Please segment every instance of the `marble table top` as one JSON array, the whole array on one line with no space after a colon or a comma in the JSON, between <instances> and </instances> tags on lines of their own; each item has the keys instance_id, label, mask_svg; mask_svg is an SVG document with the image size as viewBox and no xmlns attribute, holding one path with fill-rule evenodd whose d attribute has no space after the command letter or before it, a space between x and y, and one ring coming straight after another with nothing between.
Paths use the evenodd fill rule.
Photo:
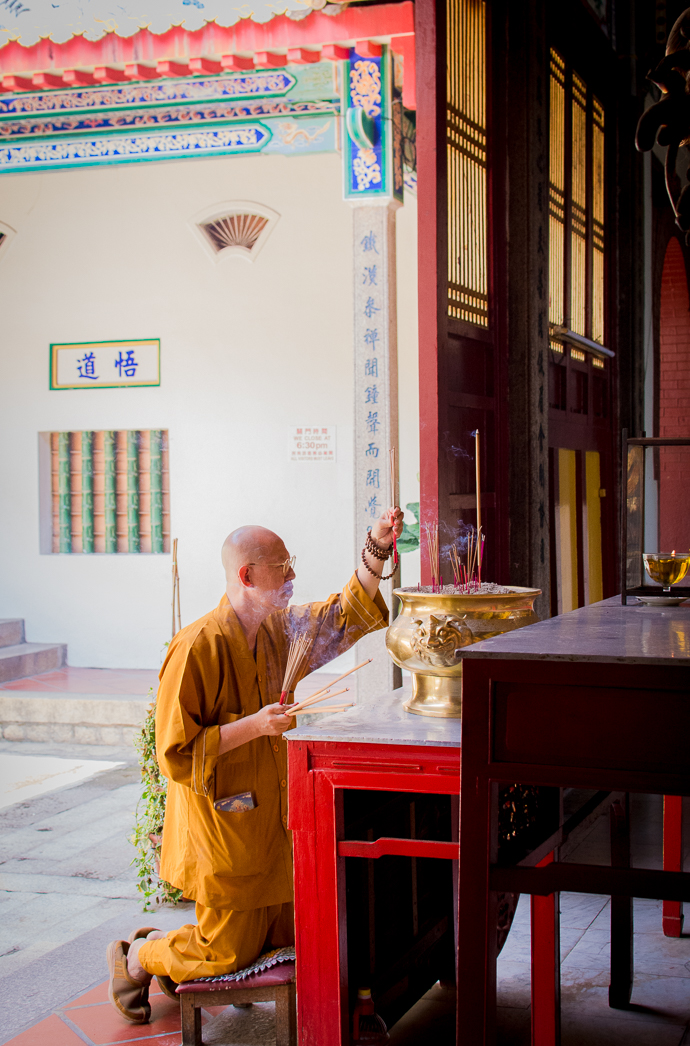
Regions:
<instances>
[{"instance_id":1,"label":"marble table top","mask_svg":"<svg viewBox=\"0 0 690 1046\"><path fill-rule=\"evenodd\" d=\"M656 665L690 667L690 601L678 607L646 607L631 597L623 608L619 596L603 601L462 649L462 658L522 659ZM322 716L283 735L290 743L298 740L461 747L461 720L426 717L406 712L403 706L410 693L409 680L405 686L341 713Z\"/></svg>"},{"instance_id":2,"label":"marble table top","mask_svg":"<svg viewBox=\"0 0 690 1046\"><path fill-rule=\"evenodd\" d=\"M622 606L620 596L612 598L473 645L462 650L462 658L522 659L656 665L670 666L681 663L690 667L690 601L675 607L641 605L634 597L629 597L627 606Z\"/></svg>"},{"instance_id":3,"label":"marble table top","mask_svg":"<svg viewBox=\"0 0 690 1046\"><path fill-rule=\"evenodd\" d=\"M305 740L384 744L461 747L461 720L421 716L405 711L403 704L410 696L410 686L408 685L385 694L373 701L368 701L343 712L318 717L318 722L301 725L283 735L290 742Z\"/></svg>"}]
</instances>

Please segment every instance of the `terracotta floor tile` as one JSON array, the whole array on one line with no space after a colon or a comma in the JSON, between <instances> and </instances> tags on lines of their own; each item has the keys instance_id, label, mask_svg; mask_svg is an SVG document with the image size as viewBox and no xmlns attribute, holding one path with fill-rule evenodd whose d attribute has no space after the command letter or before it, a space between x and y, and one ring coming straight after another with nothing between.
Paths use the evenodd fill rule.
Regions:
<instances>
[{"instance_id":1,"label":"terracotta floor tile","mask_svg":"<svg viewBox=\"0 0 690 1046\"><path fill-rule=\"evenodd\" d=\"M137 1039L133 1046L180 1046L181 1042L181 1031L167 1035L162 1035L159 1037L151 1037L144 1039ZM118 1043L122 1040L117 1040Z\"/></svg>"},{"instance_id":2,"label":"terracotta floor tile","mask_svg":"<svg viewBox=\"0 0 690 1046\"><path fill-rule=\"evenodd\" d=\"M2 690L46 692L55 692L56 688L55 686L47 684L38 677L27 677L27 678L16 680L3 684L0 688Z\"/></svg>"},{"instance_id":3,"label":"terracotta floor tile","mask_svg":"<svg viewBox=\"0 0 690 1046\"><path fill-rule=\"evenodd\" d=\"M84 1046L84 1041L57 1016L54 1014L9 1041L6 1046L58 1046Z\"/></svg>"},{"instance_id":4,"label":"terracotta floor tile","mask_svg":"<svg viewBox=\"0 0 690 1046\"><path fill-rule=\"evenodd\" d=\"M60 1008L66 1010L78 1007L89 1006L101 1004L109 1004L108 995L108 981L102 983L70 1002L64 1005ZM149 993L151 1000L156 996L162 996L163 994L154 980Z\"/></svg>"},{"instance_id":5,"label":"terracotta floor tile","mask_svg":"<svg viewBox=\"0 0 690 1046\"><path fill-rule=\"evenodd\" d=\"M97 1005L70 1009L69 1018L98 1046L108 1043L118 1043L133 1040L137 1041L167 1032L179 1032L181 1026L179 1004L163 995L153 995L151 999L152 1015L150 1023L143 1025L128 1024L111 1005Z\"/></svg>"},{"instance_id":6,"label":"terracotta floor tile","mask_svg":"<svg viewBox=\"0 0 690 1046\"><path fill-rule=\"evenodd\" d=\"M156 689L158 682L158 674L156 670L124 669L102 669L71 667L66 668L8 682L0 686L1 690L72 693L96 693L129 694L146 697L150 687Z\"/></svg>"},{"instance_id":7,"label":"terracotta floor tile","mask_svg":"<svg viewBox=\"0 0 690 1046\"><path fill-rule=\"evenodd\" d=\"M61 1007L66 1010L74 1007L91 1005L106 1002L108 1001L108 981L104 981L103 983L88 991L74 1000Z\"/></svg>"}]
</instances>

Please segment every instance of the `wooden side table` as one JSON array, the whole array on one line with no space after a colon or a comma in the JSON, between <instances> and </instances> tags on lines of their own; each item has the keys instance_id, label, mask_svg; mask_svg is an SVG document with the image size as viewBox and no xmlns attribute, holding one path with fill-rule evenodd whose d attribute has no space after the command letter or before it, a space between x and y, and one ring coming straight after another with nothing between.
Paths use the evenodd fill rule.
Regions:
<instances>
[{"instance_id":1,"label":"wooden side table","mask_svg":"<svg viewBox=\"0 0 690 1046\"><path fill-rule=\"evenodd\" d=\"M690 900L690 873L626 867L625 844L613 852L618 868L548 861L537 867L501 866L496 863L495 805L499 782L683 796L690 794L690 752L686 743L690 726L690 607L660 608L621 605L619 597L466 648L464 657L462 794L472 798L462 803L460 835L459 978L465 988L458 998L458 1042L489 1046L495 1042L496 992L496 946L492 932L498 891L526 892L538 898L553 898L561 890L607 894L627 902L630 897L658 898L671 902ZM533 981L551 988L554 1006L533 1009L533 1043L546 1046L559 1042L558 960L555 948L551 968L533 968ZM628 951L627 965L622 961L613 969L613 996L621 1006L631 997L632 965Z\"/></svg>"}]
</instances>

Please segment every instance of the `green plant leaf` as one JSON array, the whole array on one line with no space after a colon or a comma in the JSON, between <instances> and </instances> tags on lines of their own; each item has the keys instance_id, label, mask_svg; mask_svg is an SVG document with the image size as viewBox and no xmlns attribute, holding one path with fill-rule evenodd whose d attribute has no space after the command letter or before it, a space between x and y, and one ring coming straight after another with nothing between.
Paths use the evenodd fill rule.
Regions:
<instances>
[{"instance_id":1,"label":"green plant leaf","mask_svg":"<svg viewBox=\"0 0 690 1046\"><path fill-rule=\"evenodd\" d=\"M135 812L134 830L129 839L136 851L131 863L137 870L137 890L144 896L143 911L153 911L150 901L155 898L156 904L165 903L176 905L182 897L182 892L157 876L155 864L160 848L152 845L149 835L161 835L164 821L167 792L167 779L162 775L156 758L155 741L155 704L155 696L148 710L141 732L134 738L134 744L139 754L143 787ZM153 696L152 687L149 693Z\"/></svg>"}]
</instances>

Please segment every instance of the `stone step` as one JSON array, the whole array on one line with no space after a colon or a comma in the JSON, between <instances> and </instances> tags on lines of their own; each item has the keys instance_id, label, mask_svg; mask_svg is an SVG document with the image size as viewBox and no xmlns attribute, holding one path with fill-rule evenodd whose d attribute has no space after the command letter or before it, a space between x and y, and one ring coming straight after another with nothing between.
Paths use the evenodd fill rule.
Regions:
<instances>
[{"instance_id":1,"label":"stone step","mask_svg":"<svg viewBox=\"0 0 690 1046\"><path fill-rule=\"evenodd\" d=\"M129 745L140 730L151 701L150 697L131 695L78 694L61 692L54 693L4 690L0 692L0 732L4 739L14 741L34 741L62 743Z\"/></svg>"},{"instance_id":2,"label":"stone step","mask_svg":"<svg viewBox=\"0 0 690 1046\"><path fill-rule=\"evenodd\" d=\"M55 670L64 666L66 662L67 648L66 644L19 643L0 647L0 683L3 683Z\"/></svg>"},{"instance_id":3,"label":"stone step","mask_svg":"<svg viewBox=\"0 0 690 1046\"><path fill-rule=\"evenodd\" d=\"M0 619L0 648L25 643L25 638L24 622L23 619Z\"/></svg>"}]
</instances>

